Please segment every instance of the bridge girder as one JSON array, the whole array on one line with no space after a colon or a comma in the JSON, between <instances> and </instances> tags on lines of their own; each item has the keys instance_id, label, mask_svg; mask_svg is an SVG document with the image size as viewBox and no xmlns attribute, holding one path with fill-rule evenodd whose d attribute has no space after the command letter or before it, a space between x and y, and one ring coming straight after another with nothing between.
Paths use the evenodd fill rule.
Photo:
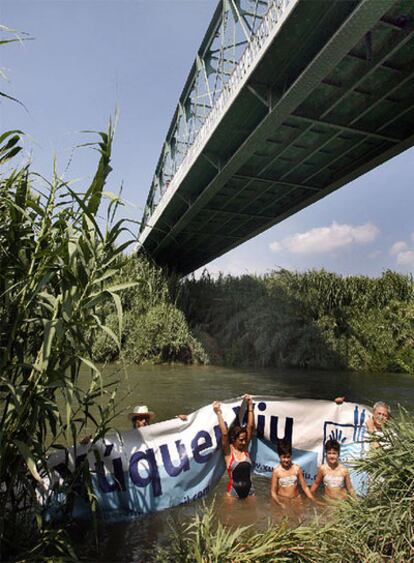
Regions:
<instances>
[{"instance_id":1,"label":"bridge girder","mask_svg":"<svg viewBox=\"0 0 414 563\"><path fill-rule=\"evenodd\" d=\"M158 261L184 274L193 270L317 200L413 144L414 124L414 76L411 70L414 59L413 23L414 7L392 0L366 0L346 2L305 2L301 0L290 0L278 11L273 30L269 29L262 51L256 49L257 60L246 71L237 85L237 95L221 111L221 120L210 124L212 109L203 126L210 125L210 134L194 141L172 177L172 186L165 190L156 206L153 186L148 199L155 203L145 216L140 240L146 250ZM272 14L270 10L261 17L253 39ZM307 38L302 46L293 43L294 32ZM208 30L218 29L220 10ZM290 47L289 60L284 60L281 51ZM204 52L208 51L211 37L203 42ZM235 65L233 76L241 70Z\"/></svg>"}]
</instances>

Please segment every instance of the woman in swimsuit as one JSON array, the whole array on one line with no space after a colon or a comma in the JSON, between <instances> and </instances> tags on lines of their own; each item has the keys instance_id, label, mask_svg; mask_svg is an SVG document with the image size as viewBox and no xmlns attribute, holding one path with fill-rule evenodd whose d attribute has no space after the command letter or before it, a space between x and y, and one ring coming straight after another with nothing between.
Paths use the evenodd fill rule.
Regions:
<instances>
[{"instance_id":1,"label":"woman in swimsuit","mask_svg":"<svg viewBox=\"0 0 414 563\"><path fill-rule=\"evenodd\" d=\"M229 481L226 494L230 497L242 499L255 494L251 480L252 461L248 452L248 447L252 437L254 429L253 402L250 395L245 395L243 399L247 401L248 409L247 425L244 427L234 426L229 437L229 432L223 418L220 403L216 401L213 404L214 413L216 413L221 433L221 439L226 466L229 476Z\"/></svg>"},{"instance_id":2,"label":"woman in swimsuit","mask_svg":"<svg viewBox=\"0 0 414 563\"><path fill-rule=\"evenodd\" d=\"M307 497L313 501L315 500L305 481L302 468L292 462L292 454L291 445L283 439L278 443L278 453L280 460L280 464L272 470L271 495L274 501L279 505L285 509L287 503L293 501L297 504L302 502L299 491L299 485Z\"/></svg>"},{"instance_id":3,"label":"woman in swimsuit","mask_svg":"<svg viewBox=\"0 0 414 563\"><path fill-rule=\"evenodd\" d=\"M314 482L311 487L311 493L315 492L318 488L321 482L323 482L326 497L332 499L344 499L348 494L355 496L348 470L343 465L339 463L340 445L337 440L328 440L325 444L326 463L321 465L319 469Z\"/></svg>"}]
</instances>

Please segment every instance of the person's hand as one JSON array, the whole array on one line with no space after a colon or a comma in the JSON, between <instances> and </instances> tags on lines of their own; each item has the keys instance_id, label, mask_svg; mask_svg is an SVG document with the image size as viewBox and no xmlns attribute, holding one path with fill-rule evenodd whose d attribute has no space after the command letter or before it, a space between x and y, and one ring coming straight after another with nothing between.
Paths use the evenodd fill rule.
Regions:
<instances>
[{"instance_id":1,"label":"person's hand","mask_svg":"<svg viewBox=\"0 0 414 563\"><path fill-rule=\"evenodd\" d=\"M218 401L214 401L213 404L213 409L216 414L222 413L221 412L221 406L219 402Z\"/></svg>"},{"instance_id":2,"label":"person's hand","mask_svg":"<svg viewBox=\"0 0 414 563\"><path fill-rule=\"evenodd\" d=\"M91 440L92 436L90 435L88 435L84 437L80 442L81 445L88 445Z\"/></svg>"},{"instance_id":3,"label":"person's hand","mask_svg":"<svg viewBox=\"0 0 414 563\"><path fill-rule=\"evenodd\" d=\"M249 406L251 406L253 401L252 400L252 396L249 394L245 394L243 397L243 399L247 402Z\"/></svg>"},{"instance_id":4,"label":"person's hand","mask_svg":"<svg viewBox=\"0 0 414 563\"><path fill-rule=\"evenodd\" d=\"M339 405L343 404L345 402L346 398L345 396L339 396L334 399L334 402Z\"/></svg>"},{"instance_id":5,"label":"person's hand","mask_svg":"<svg viewBox=\"0 0 414 563\"><path fill-rule=\"evenodd\" d=\"M185 414L180 414L175 416L177 417L175 418L179 418L182 421L186 421L188 420L188 416Z\"/></svg>"}]
</instances>

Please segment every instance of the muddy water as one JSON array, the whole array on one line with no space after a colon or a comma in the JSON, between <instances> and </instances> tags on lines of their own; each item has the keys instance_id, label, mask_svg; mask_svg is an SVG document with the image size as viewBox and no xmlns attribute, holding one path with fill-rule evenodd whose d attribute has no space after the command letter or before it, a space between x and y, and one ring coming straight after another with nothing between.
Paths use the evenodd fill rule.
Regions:
<instances>
[{"instance_id":1,"label":"muddy water","mask_svg":"<svg viewBox=\"0 0 414 563\"><path fill-rule=\"evenodd\" d=\"M390 374L356 374L324 371L233 369L188 366L182 367L130 367L125 373L112 365L111 372L117 371L117 377L120 381L120 402L123 412L114 420L114 426L120 431L130 429L126 414L135 404L147 404L157 415L157 420L163 420L181 413L188 413L215 400L228 399L245 393L306 398L331 399L339 395L346 395L349 400L370 405L376 400L386 400L393 408L400 404L414 412L414 376ZM189 521L196 511L202 509L201 501L147 516L134 522L106 525L102 528L100 561L146 561L148 551L154 543L167 543L171 524ZM269 500L269 479L254 477L257 499L246 502L234 502L230 505L225 496L226 481L225 476L215 490L206 500L207 504L214 502L217 516L223 523L232 526L252 525L257 529L265 528L269 522L278 522L283 515ZM313 516L315 508L305 503L301 509L291 508L289 518L293 525L300 520L306 520Z\"/></svg>"}]
</instances>

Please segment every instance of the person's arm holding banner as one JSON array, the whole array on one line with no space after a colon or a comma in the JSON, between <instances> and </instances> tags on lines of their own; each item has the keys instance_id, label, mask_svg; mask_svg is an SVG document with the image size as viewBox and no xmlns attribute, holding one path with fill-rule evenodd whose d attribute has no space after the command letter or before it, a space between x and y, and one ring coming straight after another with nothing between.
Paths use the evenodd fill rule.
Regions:
<instances>
[{"instance_id":1,"label":"person's arm holding banner","mask_svg":"<svg viewBox=\"0 0 414 563\"><path fill-rule=\"evenodd\" d=\"M247 409L248 413L246 430L247 432L247 441L249 444L253 436L254 428L254 420L253 405L253 401L251 395L246 394L243 398L247 403L248 407Z\"/></svg>"},{"instance_id":2,"label":"person's arm holding banner","mask_svg":"<svg viewBox=\"0 0 414 563\"><path fill-rule=\"evenodd\" d=\"M216 414L221 434L221 441L223 449L224 456L230 456L230 446L228 429L225 423L222 415L221 406L218 401L213 401L213 409Z\"/></svg>"}]
</instances>

